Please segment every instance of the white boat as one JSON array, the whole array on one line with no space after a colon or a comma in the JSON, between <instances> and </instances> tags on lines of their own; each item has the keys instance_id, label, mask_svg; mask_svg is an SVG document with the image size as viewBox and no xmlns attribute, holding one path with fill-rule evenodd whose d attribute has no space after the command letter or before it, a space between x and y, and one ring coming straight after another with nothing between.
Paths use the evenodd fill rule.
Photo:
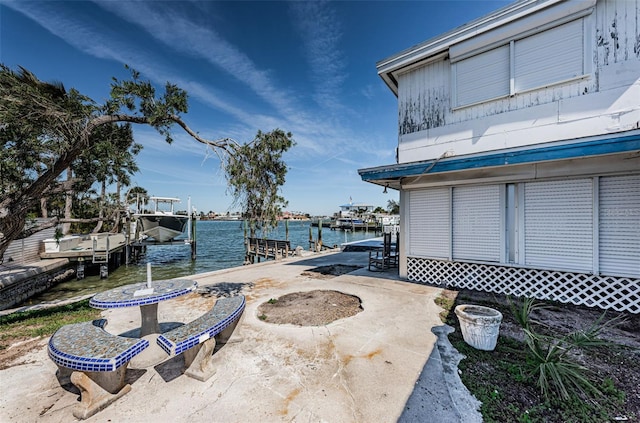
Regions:
<instances>
[{"instance_id":1,"label":"white boat","mask_svg":"<svg viewBox=\"0 0 640 423\"><path fill-rule=\"evenodd\" d=\"M155 204L154 213L135 213L134 216L141 226L140 231L141 234L160 242L167 242L182 234L188 221L188 215L179 215L174 213L174 203L179 203L181 199L166 197L149 197Z\"/></svg>"}]
</instances>

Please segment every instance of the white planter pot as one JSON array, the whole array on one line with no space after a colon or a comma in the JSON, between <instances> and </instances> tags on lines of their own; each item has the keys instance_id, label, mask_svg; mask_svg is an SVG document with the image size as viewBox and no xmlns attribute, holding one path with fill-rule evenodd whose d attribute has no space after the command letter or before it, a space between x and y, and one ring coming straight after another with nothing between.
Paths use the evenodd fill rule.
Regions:
<instances>
[{"instance_id":1,"label":"white planter pot","mask_svg":"<svg viewBox=\"0 0 640 423\"><path fill-rule=\"evenodd\" d=\"M487 307L475 305L459 305L455 308L455 312L459 320L464 341L471 346L480 350L491 351L496 347L500 324L502 320L502 314L497 310Z\"/></svg>"}]
</instances>

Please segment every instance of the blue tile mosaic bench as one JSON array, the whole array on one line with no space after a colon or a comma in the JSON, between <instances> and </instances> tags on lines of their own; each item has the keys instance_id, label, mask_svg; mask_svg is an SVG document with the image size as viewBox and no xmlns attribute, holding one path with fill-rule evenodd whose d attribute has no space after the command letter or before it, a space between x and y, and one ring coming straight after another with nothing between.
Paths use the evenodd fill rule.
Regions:
<instances>
[{"instance_id":1,"label":"blue tile mosaic bench","mask_svg":"<svg viewBox=\"0 0 640 423\"><path fill-rule=\"evenodd\" d=\"M185 374L195 379L203 381L208 379L216 373L212 363L212 356L216 343L216 336L220 342L225 342L231 335L245 308L245 297L241 295L227 298L219 298L211 310L191 322L163 334L156 339L158 344L168 355L177 355L183 353L185 361Z\"/></svg>"},{"instance_id":2,"label":"blue tile mosaic bench","mask_svg":"<svg viewBox=\"0 0 640 423\"><path fill-rule=\"evenodd\" d=\"M85 419L99 411L130 391L131 386L125 383L125 374L127 365L131 359L149 346L149 341L142 339L136 339L121 337L108 333L104 329L107 323L106 318L97 320L66 325L57 330L49 340L48 349L49 357L57 364L59 369L58 376L63 384L67 379L79 389L81 394L81 402L73 410L74 416L80 419Z\"/></svg>"}]
</instances>

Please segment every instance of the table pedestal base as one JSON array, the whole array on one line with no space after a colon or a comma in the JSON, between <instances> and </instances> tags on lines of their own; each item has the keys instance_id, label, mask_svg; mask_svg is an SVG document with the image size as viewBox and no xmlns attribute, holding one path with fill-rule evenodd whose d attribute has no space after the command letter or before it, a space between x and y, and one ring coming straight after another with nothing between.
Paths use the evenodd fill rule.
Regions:
<instances>
[{"instance_id":1,"label":"table pedestal base","mask_svg":"<svg viewBox=\"0 0 640 423\"><path fill-rule=\"evenodd\" d=\"M141 322L140 337L143 338L148 335L152 334L156 334L160 333L157 310L158 310L158 303L151 304L145 305L140 306L141 316Z\"/></svg>"}]
</instances>

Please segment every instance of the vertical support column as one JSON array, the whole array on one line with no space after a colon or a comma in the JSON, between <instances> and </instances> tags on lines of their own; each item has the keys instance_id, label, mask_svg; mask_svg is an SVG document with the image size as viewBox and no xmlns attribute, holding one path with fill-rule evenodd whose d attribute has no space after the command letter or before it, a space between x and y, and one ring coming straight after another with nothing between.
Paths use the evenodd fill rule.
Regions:
<instances>
[{"instance_id":1,"label":"vertical support column","mask_svg":"<svg viewBox=\"0 0 640 423\"><path fill-rule=\"evenodd\" d=\"M77 267L76 274L77 280L81 280L84 279L85 275L85 268L84 259L80 257L77 263Z\"/></svg>"},{"instance_id":2,"label":"vertical support column","mask_svg":"<svg viewBox=\"0 0 640 423\"><path fill-rule=\"evenodd\" d=\"M148 335L152 334L156 334L160 333L160 329L158 319L158 303L153 303L140 306L141 318L141 323L140 336L141 338Z\"/></svg>"},{"instance_id":3,"label":"vertical support column","mask_svg":"<svg viewBox=\"0 0 640 423\"><path fill-rule=\"evenodd\" d=\"M130 264L131 260L131 219L127 211L127 215L125 219L125 229L124 227L125 233L125 263L126 265Z\"/></svg>"},{"instance_id":4,"label":"vertical support column","mask_svg":"<svg viewBox=\"0 0 640 423\"><path fill-rule=\"evenodd\" d=\"M195 216L192 217L195 217L191 219L191 238L192 236L191 243L191 260L195 260L196 258L197 253L196 230L196 221Z\"/></svg>"},{"instance_id":5,"label":"vertical support column","mask_svg":"<svg viewBox=\"0 0 640 423\"><path fill-rule=\"evenodd\" d=\"M285 219L285 240L289 241L289 219Z\"/></svg>"}]
</instances>

